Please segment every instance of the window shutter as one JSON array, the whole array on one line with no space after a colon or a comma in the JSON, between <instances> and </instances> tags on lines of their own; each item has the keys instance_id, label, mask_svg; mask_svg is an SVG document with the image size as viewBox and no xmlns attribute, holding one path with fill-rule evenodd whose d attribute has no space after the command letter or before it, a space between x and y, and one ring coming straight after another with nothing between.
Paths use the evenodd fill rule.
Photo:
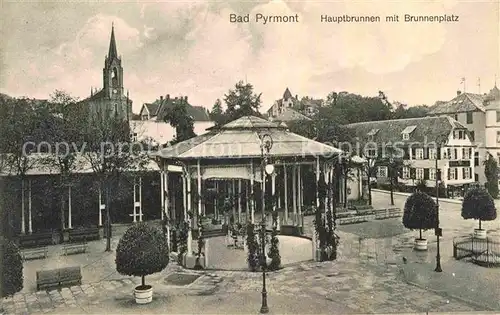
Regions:
<instances>
[{"instance_id":1,"label":"window shutter","mask_svg":"<svg viewBox=\"0 0 500 315\"><path fill-rule=\"evenodd\" d=\"M413 148L412 147L411 152L412 159L416 159L416 150L417 149Z\"/></svg>"},{"instance_id":2,"label":"window shutter","mask_svg":"<svg viewBox=\"0 0 500 315\"><path fill-rule=\"evenodd\" d=\"M423 148L423 159L428 159L429 155L429 148Z\"/></svg>"},{"instance_id":3,"label":"window shutter","mask_svg":"<svg viewBox=\"0 0 500 315\"><path fill-rule=\"evenodd\" d=\"M451 170L452 169L448 168L448 175L447 173L448 176L447 177L449 181L451 178Z\"/></svg>"},{"instance_id":4,"label":"window shutter","mask_svg":"<svg viewBox=\"0 0 500 315\"><path fill-rule=\"evenodd\" d=\"M462 168L462 179L466 179L465 174L465 168Z\"/></svg>"},{"instance_id":5,"label":"window shutter","mask_svg":"<svg viewBox=\"0 0 500 315\"><path fill-rule=\"evenodd\" d=\"M410 168L410 177L411 179L415 179L416 177L416 169L414 168Z\"/></svg>"},{"instance_id":6,"label":"window shutter","mask_svg":"<svg viewBox=\"0 0 500 315\"><path fill-rule=\"evenodd\" d=\"M424 168L424 180L428 180L429 178L429 170L428 168Z\"/></svg>"},{"instance_id":7,"label":"window shutter","mask_svg":"<svg viewBox=\"0 0 500 315\"><path fill-rule=\"evenodd\" d=\"M469 167L469 179L472 179L472 169L473 168Z\"/></svg>"},{"instance_id":8,"label":"window shutter","mask_svg":"<svg viewBox=\"0 0 500 315\"><path fill-rule=\"evenodd\" d=\"M439 159L437 160L441 159L441 148L438 147L436 150L437 159Z\"/></svg>"}]
</instances>

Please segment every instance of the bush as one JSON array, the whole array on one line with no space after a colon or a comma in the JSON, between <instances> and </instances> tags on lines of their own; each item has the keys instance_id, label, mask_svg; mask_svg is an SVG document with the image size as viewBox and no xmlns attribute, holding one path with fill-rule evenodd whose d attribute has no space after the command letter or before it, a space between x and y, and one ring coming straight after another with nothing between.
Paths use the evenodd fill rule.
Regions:
<instances>
[{"instance_id":1,"label":"bush","mask_svg":"<svg viewBox=\"0 0 500 315\"><path fill-rule=\"evenodd\" d=\"M271 262L269 266L269 270L278 270L281 266L281 258L279 250L279 243L277 227L278 223L278 215L276 211L272 212L273 225L271 237L271 242L270 251L268 256L271 258Z\"/></svg>"},{"instance_id":2,"label":"bush","mask_svg":"<svg viewBox=\"0 0 500 315\"><path fill-rule=\"evenodd\" d=\"M437 220L436 204L434 200L428 195L422 192L418 191L409 196L406 201L404 209L403 220L403 225L407 228L413 230L417 229L421 231L431 229L437 226Z\"/></svg>"},{"instance_id":3,"label":"bush","mask_svg":"<svg viewBox=\"0 0 500 315\"><path fill-rule=\"evenodd\" d=\"M495 204L493 199L489 192L485 189L481 187L474 187L469 189L464 197L462 204L462 217L465 219L479 219L479 227L481 230L481 221L491 221L496 219L497 215Z\"/></svg>"},{"instance_id":4,"label":"bush","mask_svg":"<svg viewBox=\"0 0 500 315\"><path fill-rule=\"evenodd\" d=\"M485 173L487 180L485 184L485 186L491 196L496 199L499 195L498 182L498 165L496 159L491 156L489 156L489 158L484 162L485 168Z\"/></svg>"},{"instance_id":5,"label":"bush","mask_svg":"<svg viewBox=\"0 0 500 315\"><path fill-rule=\"evenodd\" d=\"M3 265L2 286L1 291L2 297L10 296L23 289L23 263L18 246L11 241L5 241L5 243L1 244L2 248L3 256Z\"/></svg>"},{"instance_id":6,"label":"bush","mask_svg":"<svg viewBox=\"0 0 500 315\"><path fill-rule=\"evenodd\" d=\"M246 227L247 229L246 231L247 239L246 241L248 249L248 255L247 259L248 265L251 271L256 271L258 270L259 260L259 245L256 239L255 230L254 231L254 226L255 225L250 222L248 222Z\"/></svg>"},{"instance_id":7,"label":"bush","mask_svg":"<svg viewBox=\"0 0 500 315\"><path fill-rule=\"evenodd\" d=\"M119 241L116 252L116 266L117 270L120 274L132 276L138 276L142 278L142 288L146 287L145 282L145 276L162 271L169 264L169 252L167 239L160 229L142 222L134 225L128 229Z\"/></svg>"}]
</instances>

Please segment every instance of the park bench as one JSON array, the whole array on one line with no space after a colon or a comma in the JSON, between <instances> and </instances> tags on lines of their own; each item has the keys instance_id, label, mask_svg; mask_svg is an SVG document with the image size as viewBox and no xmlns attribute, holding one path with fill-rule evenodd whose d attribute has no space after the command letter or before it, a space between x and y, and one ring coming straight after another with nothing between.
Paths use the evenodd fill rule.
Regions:
<instances>
[{"instance_id":1,"label":"park bench","mask_svg":"<svg viewBox=\"0 0 500 315\"><path fill-rule=\"evenodd\" d=\"M51 230L47 232L39 232L31 234L21 235L19 237L19 244L20 248L27 248L40 247L50 245L54 244L53 243L53 239Z\"/></svg>"},{"instance_id":2,"label":"park bench","mask_svg":"<svg viewBox=\"0 0 500 315\"><path fill-rule=\"evenodd\" d=\"M47 258L48 254L48 248L49 247L45 246L44 247L34 248L29 248L21 250L21 256L23 260L30 260L43 258Z\"/></svg>"},{"instance_id":3,"label":"park bench","mask_svg":"<svg viewBox=\"0 0 500 315\"><path fill-rule=\"evenodd\" d=\"M56 288L67 287L77 285L81 285L82 276L81 274L81 270L79 266L75 266L71 267L68 267L50 270L44 270L36 272L36 278L37 290L49 289Z\"/></svg>"},{"instance_id":4,"label":"park bench","mask_svg":"<svg viewBox=\"0 0 500 315\"><path fill-rule=\"evenodd\" d=\"M90 227L86 228L80 228L69 230L69 241L72 243L80 243L92 240L99 240L100 238L99 232L99 228L95 227Z\"/></svg>"},{"instance_id":5,"label":"park bench","mask_svg":"<svg viewBox=\"0 0 500 315\"><path fill-rule=\"evenodd\" d=\"M366 222L366 217L362 216L351 216L353 217L348 217L339 219L338 222L339 225L353 224L356 223Z\"/></svg>"},{"instance_id":6,"label":"park bench","mask_svg":"<svg viewBox=\"0 0 500 315\"><path fill-rule=\"evenodd\" d=\"M69 243L63 245L63 255L67 256L68 255L84 253L87 251L87 243Z\"/></svg>"}]
</instances>

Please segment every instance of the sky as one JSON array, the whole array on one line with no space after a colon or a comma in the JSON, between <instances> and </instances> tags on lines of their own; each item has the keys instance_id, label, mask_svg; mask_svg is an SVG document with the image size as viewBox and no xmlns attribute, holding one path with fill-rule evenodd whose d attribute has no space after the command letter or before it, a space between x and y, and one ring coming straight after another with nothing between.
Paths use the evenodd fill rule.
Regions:
<instances>
[{"instance_id":1,"label":"sky","mask_svg":"<svg viewBox=\"0 0 500 315\"><path fill-rule=\"evenodd\" d=\"M0 2L0 92L13 96L23 96L46 99L57 88L82 99L90 95L91 87L102 88L102 70L108 49L112 22L115 29L118 52L122 57L125 87L134 103L134 111L138 112L143 102L151 102L163 95L188 96L190 103L209 108L240 80L251 83L257 93L262 93L262 109L268 109L275 100L281 98L286 87L295 95L325 98L328 93L346 91L367 96L377 96L379 90L384 91L389 99L410 105L433 104L439 100L449 100L464 88L460 78L466 78L465 87L466 92L487 93L494 85L496 74L500 85L500 4L498 0L484 1L367 1L218 1L79 2L66 3L59 1ZM459 21L447 23L385 23L385 15L405 15L459 15ZM321 15L345 15L381 15L381 23L321 23ZM252 20L256 13L267 15L299 15L299 23L263 25ZM250 23L230 23L230 14L250 14Z\"/></svg>"}]
</instances>

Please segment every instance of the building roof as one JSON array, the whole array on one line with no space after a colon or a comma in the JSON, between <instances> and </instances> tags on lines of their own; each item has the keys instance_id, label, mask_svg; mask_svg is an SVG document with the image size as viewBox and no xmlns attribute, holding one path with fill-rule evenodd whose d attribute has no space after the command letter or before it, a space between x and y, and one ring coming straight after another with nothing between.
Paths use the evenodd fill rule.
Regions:
<instances>
[{"instance_id":1,"label":"building roof","mask_svg":"<svg viewBox=\"0 0 500 315\"><path fill-rule=\"evenodd\" d=\"M187 102L187 113L192 117L194 121L211 121L209 114L207 109L201 106L194 106L188 103L187 97L179 97L171 98L168 94L165 98L163 97L154 101L153 103L146 103L142 106L147 108L152 118L155 117L157 121L164 121L165 114L167 109L173 105L178 102ZM142 114L142 108L141 111Z\"/></svg>"},{"instance_id":2,"label":"building roof","mask_svg":"<svg viewBox=\"0 0 500 315\"><path fill-rule=\"evenodd\" d=\"M302 114L296 110L292 108L285 108L282 113L278 115L279 116L273 118L273 121L285 122L294 121L306 120L310 120L312 119Z\"/></svg>"},{"instance_id":3,"label":"building roof","mask_svg":"<svg viewBox=\"0 0 500 315\"><path fill-rule=\"evenodd\" d=\"M345 127L352 129L361 143L372 141L378 143L410 143L415 142L426 143L435 142L439 144L447 142L451 131L458 128L462 129L466 129L466 127L450 117L445 116L439 117L428 117L404 119L365 122L349 124ZM409 130L413 129L410 134L408 140L403 140L402 134L405 129ZM379 129L373 136L373 140L370 140L370 132L374 129Z\"/></svg>"},{"instance_id":4,"label":"building roof","mask_svg":"<svg viewBox=\"0 0 500 315\"><path fill-rule=\"evenodd\" d=\"M283 95L283 99L285 99L285 100L293 97L288 87L287 87Z\"/></svg>"},{"instance_id":5,"label":"building roof","mask_svg":"<svg viewBox=\"0 0 500 315\"><path fill-rule=\"evenodd\" d=\"M469 93L461 93L451 100L447 102L439 103L430 108L429 114L454 114L460 112L480 111L484 112L485 108L483 104L484 100L484 95Z\"/></svg>"},{"instance_id":6,"label":"building roof","mask_svg":"<svg viewBox=\"0 0 500 315\"><path fill-rule=\"evenodd\" d=\"M114 30L114 26L112 26L109 49L107 58L111 60L118 57L117 48L115 38Z\"/></svg>"},{"instance_id":7,"label":"building roof","mask_svg":"<svg viewBox=\"0 0 500 315\"><path fill-rule=\"evenodd\" d=\"M330 146L301 136L290 132L277 124L258 117L250 116L245 116L229 123L223 126L218 130L214 130L209 133L160 150L155 155L168 159L186 160L207 159L223 159L261 158L261 145L259 134L265 133L271 136L273 144L269 154L272 157L307 157L316 156L331 157L342 153L342 150Z\"/></svg>"}]
</instances>

